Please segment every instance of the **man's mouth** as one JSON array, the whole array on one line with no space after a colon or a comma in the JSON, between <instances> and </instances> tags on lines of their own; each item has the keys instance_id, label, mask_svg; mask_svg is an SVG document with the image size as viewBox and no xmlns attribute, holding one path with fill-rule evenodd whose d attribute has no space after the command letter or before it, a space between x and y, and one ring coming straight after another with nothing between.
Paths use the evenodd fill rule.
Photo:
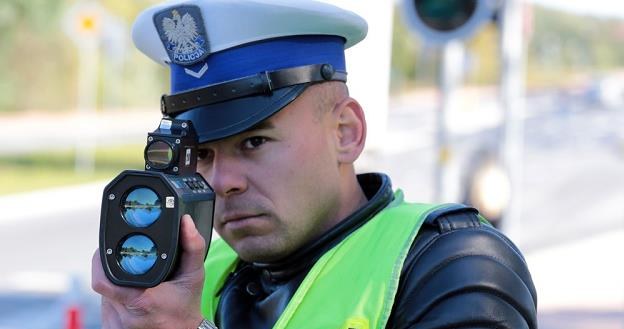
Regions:
<instances>
[{"instance_id":1,"label":"man's mouth","mask_svg":"<svg viewBox=\"0 0 624 329\"><path fill-rule=\"evenodd\" d=\"M237 223L241 223L264 216L264 214L242 213L234 213L230 214L226 214L223 218L222 223L224 226L227 225L232 225Z\"/></svg>"}]
</instances>

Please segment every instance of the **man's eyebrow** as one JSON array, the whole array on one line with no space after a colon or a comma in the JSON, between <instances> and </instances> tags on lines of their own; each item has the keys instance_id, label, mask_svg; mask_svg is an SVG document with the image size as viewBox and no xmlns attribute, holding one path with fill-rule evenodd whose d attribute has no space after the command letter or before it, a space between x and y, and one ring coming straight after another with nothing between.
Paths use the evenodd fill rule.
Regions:
<instances>
[{"instance_id":1,"label":"man's eyebrow","mask_svg":"<svg viewBox=\"0 0 624 329\"><path fill-rule=\"evenodd\" d=\"M245 134L251 132L259 130L266 130L275 128L275 125L269 120L265 120L261 122L260 122L238 134L237 135L241 134ZM211 142L205 142L207 143L202 143L198 145L199 150L200 149L206 149Z\"/></svg>"}]
</instances>

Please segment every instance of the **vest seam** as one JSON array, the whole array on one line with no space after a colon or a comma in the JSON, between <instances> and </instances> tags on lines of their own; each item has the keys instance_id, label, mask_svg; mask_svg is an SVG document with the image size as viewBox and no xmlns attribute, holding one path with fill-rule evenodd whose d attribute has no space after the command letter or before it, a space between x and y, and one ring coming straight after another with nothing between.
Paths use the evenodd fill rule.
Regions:
<instances>
[{"instance_id":1,"label":"vest seam","mask_svg":"<svg viewBox=\"0 0 624 329\"><path fill-rule=\"evenodd\" d=\"M409 238L405 241L400 253L395 262L391 275L392 291L388 291L385 299L383 312L380 318L380 328L385 328L387 324L394 306L394 302L398 291L403 267L409 253L409 250L416 239L419 231L421 229L425 219L432 209L430 209L422 213L413 225ZM414 207L410 203L405 206Z\"/></svg>"}]
</instances>

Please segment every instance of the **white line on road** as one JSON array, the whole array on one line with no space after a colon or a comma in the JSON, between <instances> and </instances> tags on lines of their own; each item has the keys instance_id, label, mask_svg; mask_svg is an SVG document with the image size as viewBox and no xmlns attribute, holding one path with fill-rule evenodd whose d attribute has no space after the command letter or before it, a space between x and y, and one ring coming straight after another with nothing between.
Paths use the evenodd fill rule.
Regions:
<instances>
[{"instance_id":1,"label":"white line on road","mask_svg":"<svg viewBox=\"0 0 624 329\"><path fill-rule=\"evenodd\" d=\"M28 220L43 219L52 214L67 213L82 209L91 209L100 207L103 190L107 182L98 182L90 184L49 189L11 195L0 197L0 225Z\"/></svg>"}]
</instances>

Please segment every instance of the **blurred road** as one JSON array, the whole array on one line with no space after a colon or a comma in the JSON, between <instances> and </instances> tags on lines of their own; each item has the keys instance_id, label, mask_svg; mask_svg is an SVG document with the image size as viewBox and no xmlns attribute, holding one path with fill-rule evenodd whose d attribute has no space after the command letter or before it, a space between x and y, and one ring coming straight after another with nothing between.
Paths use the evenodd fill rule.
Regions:
<instances>
[{"instance_id":1,"label":"blurred road","mask_svg":"<svg viewBox=\"0 0 624 329\"><path fill-rule=\"evenodd\" d=\"M540 322L543 329L624 328L624 242L624 129L624 111L579 108L556 94L531 95L527 103L521 223L516 223L512 238L525 253L539 292ZM85 283L84 289L88 290L91 256L97 244L102 183L0 198L0 248L5 266L0 267L0 290L25 286L45 289L56 283L61 291L67 284L64 273L73 273ZM375 170L389 173L396 187L403 188L409 200L432 201L432 193L435 151L433 147L435 95L430 93L393 98L391 106L386 147L382 150L368 150L357 165L359 171ZM462 169L480 145L493 143L498 137L496 127L501 117L493 97L485 98L467 94L462 99L469 99L451 121L453 157L460 178ZM139 144L158 118L127 118L121 113L115 113L115 121L136 123L142 129L126 127L121 130ZM15 119L11 128L15 132L23 131ZM0 131L0 140L7 140L4 132ZM33 147L26 139L24 149ZM3 144L0 154L10 148ZM0 299L0 319L4 307ZM31 143L38 144L37 138L30 138Z\"/></svg>"},{"instance_id":2,"label":"blurred road","mask_svg":"<svg viewBox=\"0 0 624 329\"><path fill-rule=\"evenodd\" d=\"M140 144L144 141L148 131L153 131L157 126L161 116L158 109L136 109L130 112L126 111L112 110L90 114L78 114L30 113L0 117L3 128L0 132L1 141L16 141L10 143L4 142L0 144L0 155L22 154L40 151L62 149L72 149L77 143L86 141L96 143L100 145L121 144L122 145L131 143Z\"/></svg>"},{"instance_id":3,"label":"blurred road","mask_svg":"<svg viewBox=\"0 0 624 329\"><path fill-rule=\"evenodd\" d=\"M580 110L569 104L573 100L563 99L556 93L543 93L528 98L525 125L523 172L521 184L522 200L521 223L516 223L520 230L514 238L526 251L572 241L577 238L604 232L614 228L624 229L624 128L624 108L618 111L595 108ZM432 200L432 193L435 151L432 147L435 126L433 114L436 109L433 102L419 102L411 97L395 99L391 106L387 143L392 146L387 150L365 156L362 168L389 172L396 186L403 188L412 200ZM463 110L451 114L453 118L449 125L454 132L451 138L452 158L459 171L457 175L460 180L472 156L484 145L493 145L500 137L496 125L501 120L494 98L478 98L478 104L467 103L461 104ZM476 97L467 92L462 98L470 100Z\"/></svg>"},{"instance_id":4,"label":"blurred road","mask_svg":"<svg viewBox=\"0 0 624 329\"><path fill-rule=\"evenodd\" d=\"M0 216L0 254L4 265L0 267L0 329L47 329L66 328L68 313L72 308L79 307L81 311L81 329L99 328L99 298L90 289L90 269L91 257L98 244L99 214L99 204L103 184L93 184L82 186L57 189L0 198L0 209L8 209Z\"/></svg>"}]
</instances>

